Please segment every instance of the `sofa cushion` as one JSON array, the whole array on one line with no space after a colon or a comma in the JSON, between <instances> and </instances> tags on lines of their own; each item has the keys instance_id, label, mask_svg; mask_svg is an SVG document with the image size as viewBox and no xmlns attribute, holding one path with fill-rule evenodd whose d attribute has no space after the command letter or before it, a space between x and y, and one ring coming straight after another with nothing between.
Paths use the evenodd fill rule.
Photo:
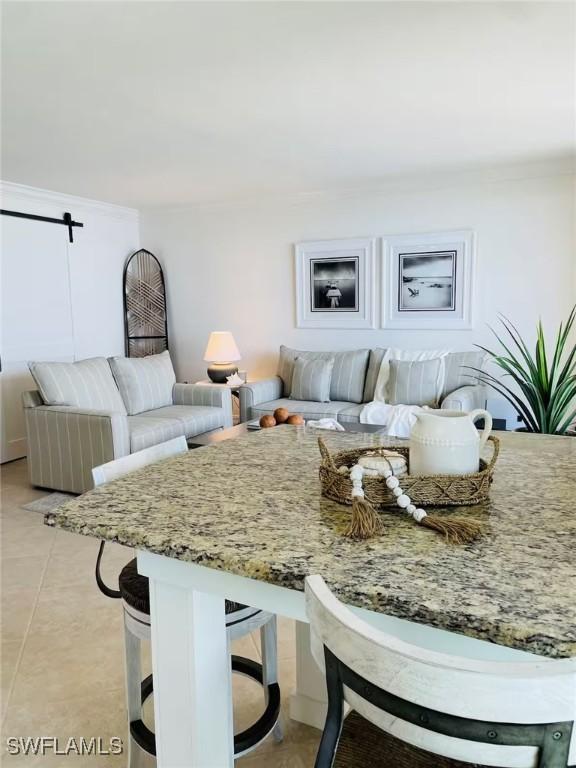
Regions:
<instances>
[{"instance_id":1,"label":"sofa cushion","mask_svg":"<svg viewBox=\"0 0 576 768\"><path fill-rule=\"evenodd\" d=\"M443 379L442 370L444 363L443 358L434 358L429 360L415 361L404 361L393 359L389 361L390 369L387 390L388 395L387 402L393 405L397 404L427 406L435 408L438 406L441 393L441 386Z\"/></svg>"},{"instance_id":2,"label":"sofa cushion","mask_svg":"<svg viewBox=\"0 0 576 768\"><path fill-rule=\"evenodd\" d=\"M173 390L176 379L169 352L166 351L160 354L139 358L114 357L110 359L110 365L127 410L130 416L172 404Z\"/></svg>"},{"instance_id":3,"label":"sofa cushion","mask_svg":"<svg viewBox=\"0 0 576 768\"><path fill-rule=\"evenodd\" d=\"M322 418L339 418L339 414L350 409L354 404L349 402L339 401L322 402L302 401L297 401L285 398L275 400L251 406L251 419L256 419L266 414L271 414L278 408L286 408L290 413L302 415L305 420L314 420Z\"/></svg>"},{"instance_id":4,"label":"sofa cushion","mask_svg":"<svg viewBox=\"0 0 576 768\"><path fill-rule=\"evenodd\" d=\"M363 403L372 402L374 398L375 389L382 361L386 352L386 348L375 348L370 351L363 396Z\"/></svg>"},{"instance_id":5,"label":"sofa cushion","mask_svg":"<svg viewBox=\"0 0 576 768\"><path fill-rule=\"evenodd\" d=\"M89 410L101 410L126 414L126 409L106 358L100 357L74 362L30 362L29 368L46 405L59 405L72 406Z\"/></svg>"},{"instance_id":6,"label":"sofa cushion","mask_svg":"<svg viewBox=\"0 0 576 768\"><path fill-rule=\"evenodd\" d=\"M334 359L308 358L297 358L294 363L293 369L290 399L302 401L329 402Z\"/></svg>"},{"instance_id":7,"label":"sofa cushion","mask_svg":"<svg viewBox=\"0 0 576 768\"><path fill-rule=\"evenodd\" d=\"M135 416L128 416L128 424L130 436L130 452L133 453L183 435L184 431L182 424L177 420L162 418L144 418L140 415Z\"/></svg>"},{"instance_id":8,"label":"sofa cushion","mask_svg":"<svg viewBox=\"0 0 576 768\"><path fill-rule=\"evenodd\" d=\"M461 387L476 384L475 372L466 367L482 368L487 354L480 350L473 351L456 352L450 353L445 357L445 377L442 395L443 398L450 394Z\"/></svg>"},{"instance_id":9,"label":"sofa cushion","mask_svg":"<svg viewBox=\"0 0 576 768\"><path fill-rule=\"evenodd\" d=\"M314 359L334 359L330 392L330 400L358 403L362 402L369 354L369 349L364 349L345 351L301 351L281 345L280 352L278 374L283 381L284 386L283 393L284 397L290 397L291 391L294 362L295 358Z\"/></svg>"},{"instance_id":10,"label":"sofa cushion","mask_svg":"<svg viewBox=\"0 0 576 768\"><path fill-rule=\"evenodd\" d=\"M168 406L127 417L130 434L130 451L134 452L182 435L189 438L224 426L224 412L221 408L205 406Z\"/></svg>"}]
</instances>

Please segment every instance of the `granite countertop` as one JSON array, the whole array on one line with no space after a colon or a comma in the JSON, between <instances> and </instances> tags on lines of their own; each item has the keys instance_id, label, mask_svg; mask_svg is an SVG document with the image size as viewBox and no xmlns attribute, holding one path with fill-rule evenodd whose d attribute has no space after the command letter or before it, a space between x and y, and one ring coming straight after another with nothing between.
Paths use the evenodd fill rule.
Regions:
<instances>
[{"instance_id":1,"label":"granite countertop","mask_svg":"<svg viewBox=\"0 0 576 768\"><path fill-rule=\"evenodd\" d=\"M351 510L319 495L317 431L285 425L201 448L159 463L91 491L65 505L48 522L65 529L302 591L305 575L319 573L340 598L350 604L549 657L576 657L576 438L500 432L501 448L489 501L473 507L446 509L446 514L467 514L485 522L486 535L468 546L447 545L443 538L395 512L386 513L386 533L377 539L357 543L341 536ZM392 441L366 434L321 433L331 451Z\"/></svg>"}]
</instances>

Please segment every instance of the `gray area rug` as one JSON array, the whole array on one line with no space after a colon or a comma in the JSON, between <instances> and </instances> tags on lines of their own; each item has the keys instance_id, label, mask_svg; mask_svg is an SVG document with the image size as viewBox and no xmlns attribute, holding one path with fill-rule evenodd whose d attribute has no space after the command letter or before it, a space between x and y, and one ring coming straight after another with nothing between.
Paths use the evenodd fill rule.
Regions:
<instances>
[{"instance_id":1,"label":"gray area rug","mask_svg":"<svg viewBox=\"0 0 576 768\"><path fill-rule=\"evenodd\" d=\"M54 492L32 502L22 505L22 508L31 511L39 513L43 515L56 511L61 506L72 499L76 498L76 495L58 492Z\"/></svg>"}]
</instances>

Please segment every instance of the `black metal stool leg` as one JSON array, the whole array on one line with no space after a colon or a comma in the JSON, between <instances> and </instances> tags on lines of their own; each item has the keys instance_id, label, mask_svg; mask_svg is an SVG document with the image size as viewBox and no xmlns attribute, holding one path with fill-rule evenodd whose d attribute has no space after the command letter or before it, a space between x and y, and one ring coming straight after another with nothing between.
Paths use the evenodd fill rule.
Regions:
<instances>
[{"instance_id":1,"label":"black metal stool leg","mask_svg":"<svg viewBox=\"0 0 576 768\"><path fill-rule=\"evenodd\" d=\"M277 621L274 615L270 620L260 628L262 664L262 667L264 679L263 684L265 696L265 702L268 703L269 685L278 682L277 636ZM273 729L273 733L274 739L278 742L283 741L283 730L280 716Z\"/></svg>"},{"instance_id":2,"label":"black metal stool leg","mask_svg":"<svg viewBox=\"0 0 576 768\"><path fill-rule=\"evenodd\" d=\"M234 736L234 753L236 757L251 749L264 739L274 728L277 723L280 711L280 688L276 681L267 685L267 704L264 712L258 720L248 728ZM264 685L262 665L250 659L238 656L232 655L232 671L245 675Z\"/></svg>"},{"instance_id":3,"label":"black metal stool leg","mask_svg":"<svg viewBox=\"0 0 576 768\"><path fill-rule=\"evenodd\" d=\"M236 757L251 749L268 736L277 724L280 711L280 693L279 684L275 682L267 685L267 705L259 719L248 728L234 736L234 753ZM138 746L147 753L156 756L156 750L155 735L144 723L141 718L130 721L130 734ZM264 681L262 665L248 658L232 655L231 659L232 671L249 677L264 686ZM153 692L153 678L151 674L141 683L141 697L142 707L146 700Z\"/></svg>"}]
</instances>

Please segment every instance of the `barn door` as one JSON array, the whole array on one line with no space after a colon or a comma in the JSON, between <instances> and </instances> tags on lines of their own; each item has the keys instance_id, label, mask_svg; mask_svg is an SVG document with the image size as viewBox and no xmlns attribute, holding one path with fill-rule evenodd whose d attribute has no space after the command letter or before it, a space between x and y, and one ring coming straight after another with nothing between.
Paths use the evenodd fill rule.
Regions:
<instances>
[{"instance_id":1,"label":"barn door","mask_svg":"<svg viewBox=\"0 0 576 768\"><path fill-rule=\"evenodd\" d=\"M70 246L65 228L19 218L3 217L1 231L2 253L1 284L1 346L2 370L0 374L1 402L1 419L0 462L10 461L26 455L25 427L21 399L22 391L36 388L27 366L28 361L56 360L69 361L74 360L74 340L68 259Z\"/></svg>"}]
</instances>

